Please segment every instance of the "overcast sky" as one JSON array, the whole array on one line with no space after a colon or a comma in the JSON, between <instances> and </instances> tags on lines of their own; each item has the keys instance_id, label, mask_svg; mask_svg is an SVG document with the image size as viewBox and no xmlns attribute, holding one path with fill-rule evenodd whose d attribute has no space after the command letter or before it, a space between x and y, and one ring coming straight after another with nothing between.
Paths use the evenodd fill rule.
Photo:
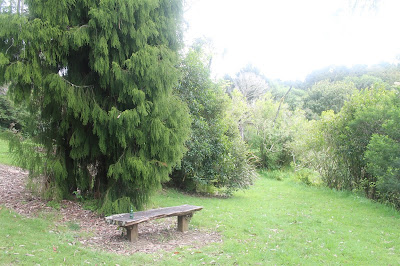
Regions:
<instances>
[{"instance_id":1,"label":"overcast sky","mask_svg":"<svg viewBox=\"0 0 400 266\"><path fill-rule=\"evenodd\" d=\"M373 11L355 11L350 7L349 0L193 0L191 7L185 14L185 18L189 25L186 35L187 43L198 37L208 37L213 41L215 54L213 62L213 75L234 74L250 62L256 66L269 78L279 78L285 80L302 79L313 70L333 64L339 65L372 64L384 61L393 61L400 52L400 0L380 0L379 8Z\"/></svg>"}]
</instances>

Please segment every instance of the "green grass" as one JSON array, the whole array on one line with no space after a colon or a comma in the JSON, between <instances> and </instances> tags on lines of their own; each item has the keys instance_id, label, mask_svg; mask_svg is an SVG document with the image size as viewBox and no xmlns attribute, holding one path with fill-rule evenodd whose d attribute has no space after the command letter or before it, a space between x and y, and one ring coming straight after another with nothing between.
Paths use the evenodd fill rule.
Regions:
<instances>
[{"instance_id":1,"label":"green grass","mask_svg":"<svg viewBox=\"0 0 400 266\"><path fill-rule=\"evenodd\" d=\"M46 265L80 265L87 264L128 265L132 264L131 259L125 256L118 256L113 254L109 254L82 247L77 241L75 232L73 230L60 227L56 227L53 223L45 219L30 219L22 217L0 206L0 264L31 265L43 264ZM139 264L145 264L150 262L150 257L145 258L142 254L135 255L135 261Z\"/></svg>"},{"instance_id":2,"label":"green grass","mask_svg":"<svg viewBox=\"0 0 400 266\"><path fill-rule=\"evenodd\" d=\"M2 139L0 139L0 163L3 164L10 165L14 165L11 155L9 151L8 144L8 142Z\"/></svg>"},{"instance_id":3,"label":"green grass","mask_svg":"<svg viewBox=\"0 0 400 266\"><path fill-rule=\"evenodd\" d=\"M156 202L163 206L167 206L186 203L204 205L204 210L194 216L192 224L197 227L208 229L215 228L223 235L224 244L207 247L198 260L188 253L182 253L182 263L201 263L200 259L207 263L214 261L221 264L307 264L318 264L387 265L400 263L400 238L400 217L399 213L387 207L353 195L350 193L336 192L326 189L307 187L289 180L279 181L263 177L258 180L253 188L247 191L238 193L231 199L204 199L184 196L171 190L165 195L157 197ZM175 258L169 260L172 264Z\"/></svg>"},{"instance_id":4,"label":"green grass","mask_svg":"<svg viewBox=\"0 0 400 266\"><path fill-rule=\"evenodd\" d=\"M79 225L68 224L63 230L54 230L55 225L48 219L30 219L21 217L3 207L0 211L0 259L1 263L30 264L82 264L86 261L94 264L105 263L132 264L152 264L156 258L159 264L199 264L203 263L234 264L318 264L387 265L400 263L400 215L392 209L348 193L335 192L325 189L312 188L287 180L279 181L261 177L250 190L234 194L234 198L224 199L191 197L172 190L158 194L153 200L153 206L168 206L184 204L202 205L205 209L194 215L190 227L205 230L217 230L222 236L224 242L207 246L196 252L187 247L178 249L179 253L169 252L163 254L161 262L156 254L136 254L129 257L96 252L77 243L74 236Z\"/></svg>"},{"instance_id":5,"label":"green grass","mask_svg":"<svg viewBox=\"0 0 400 266\"><path fill-rule=\"evenodd\" d=\"M0 264L23 264L66 265L99 264L141 265L147 264L174 265L178 264L189 265L209 264L230 265L234 264L267 265L273 264L284 265L298 264L307 265L341 264L354 265L387 265L400 264L400 214L395 210L350 193L333 191L324 188L308 187L284 177L290 173L275 173L263 172L251 189L237 193L231 198L225 199L188 196L174 190L166 190L156 195L153 199L150 207L159 207L188 204L205 206L203 210L195 214L190 224L190 229L197 228L204 230L217 230L221 235L224 242L208 245L196 251L187 246L171 252L160 251L159 254L144 254L138 253L131 256L125 256L96 251L80 245L76 238L80 225L71 223L59 227L52 219L47 217L32 219L24 218L0 205Z\"/></svg>"}]
</instances>

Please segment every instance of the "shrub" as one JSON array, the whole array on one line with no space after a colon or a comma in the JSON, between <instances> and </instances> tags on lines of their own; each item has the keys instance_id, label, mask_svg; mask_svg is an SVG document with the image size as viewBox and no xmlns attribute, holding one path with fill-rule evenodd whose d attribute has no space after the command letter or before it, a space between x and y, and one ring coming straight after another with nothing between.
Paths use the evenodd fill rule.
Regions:
<instances>
[{"instance_id":1,"label":"shrub","mask_svg":"<svg viewBox=\"0 0 400 266\"><path fill-rule=\"evenodd\" d=\"M180 166L176 168L171 177L171 185L191 191L213 193L217 191L229 194L236 190L247 188L252 182L254 171L247 157L247 148L240 136L237 122L229 115L227 111L231 101L224 91L222 85L211 81L209 70L206 66L205 56L201 50L192 49L185 57L181 66L183 74L181 84L176 90L182 100L188 104L192 120L191 137L186 143L187 151Z\"/></svg>"},{"instance_id":2,"label":"shrub","mask_svg":"<svg viewBox=\"0 0 400 266\"><path fill-rule=\"evenodd\" d=\"M320 174L317 172L308 168L304 168L295 172L294 178L299 181L307 185L311 186L318 186L322 184L322 180Z\"/></svg>"},{"instance_id":3,"label":"shrub","mask_svg":"<svg viewBox=\"0 0 400 266\"><path fill-rule=\"evenodd\" d=\"M16 107L10 98L6 95L0 93L0 127L7 129L11 128L19 131L25 129L25 126L30 123L29 117L28 113L26 109L23 105Z\"/></svg>"},{"instance_id":4,"label":"shrub","mask_svg":"<svg viewBox=\"0 0 400 266\"><path fill-rule=\"evenodd\" d=\"M394 136L382 135L374 134L369 143L364 156L367 166L367 172L374 176L377 179L375 184L377 191L377 198L385 202L392 204L397 208L400 208L400 146L399 139L393 139Z\"/></svg>"},{"instance_id":5,"label":"shrub","mask_svg":"<svg viewBox=\"0 0 400 266\"><path fill-rule=\"evenodd\" d=\"M400 103L399 92L392 90L386 90L383 86L356 92L337 115L332 112L323 112L320 121L309 122L310 126L305 128L305 133L298 136L293 146L299 162L301 166L311 168L320 174L324 183L331 188L351 190L363 190L367 197L393 204L396 208L400 208L400 134L398 128L400 121ZM300 175L298 179L309 180L305 176Z\"/></svg>"},{"instance_id":6,"label":"shrub","mask_svg":"<svg viewBox=\"0 0 400 266\"><path fill-rule=\"evenodd\" d=\"M295 131L293 125L296 125L298 120L303 116L303 112L293 112L288 110L288 106L282 102L282 104L275 102L270 94L266 94L265 96L257 100L251 109L252 109L253 117L251 122L246 128L245 133L245 139L251 148L260 159L261 168L266 168L270 170L276 170L282 167L289 165L292 160L292 154L289 143L291 142Z\"/></svg>"}]
</instances>

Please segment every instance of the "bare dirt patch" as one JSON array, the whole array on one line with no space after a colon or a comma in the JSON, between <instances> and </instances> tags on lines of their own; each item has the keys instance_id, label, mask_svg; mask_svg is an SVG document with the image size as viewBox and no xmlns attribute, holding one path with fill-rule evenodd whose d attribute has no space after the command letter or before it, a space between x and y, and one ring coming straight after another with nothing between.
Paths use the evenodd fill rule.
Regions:
<instances>
[{"instance_id":1,"label":"bare dirt patch","mask_svg":"<svg viewBox=\"0 0 400 266\"><path fill-rule=\"evenodd\" d=\"M102 217L91 211L83 209L79 203L71 201L62 200L60 210L47 206L47 202L32 194L26 187L28 176L27 172L18 168L4 165L0 165L0 205L4 205L9 208L24 216L31 217L35 217L44 213L48 213L55 214L56 224L61 226L72 227L77 230L76 238L82 245L101 250L123 254L131 254L136 252L155 253L162 251L171 251L181 247L185 247L196 249L209 244L222 241L220 235L214 232L190 228L189 231L183 233L176 230L177 226L176 217L172 217L145 223L139 225L139 239L136 243L131 243L127 240L125 232L114 225L107 224Z\"/></svg>"}]
</instances>

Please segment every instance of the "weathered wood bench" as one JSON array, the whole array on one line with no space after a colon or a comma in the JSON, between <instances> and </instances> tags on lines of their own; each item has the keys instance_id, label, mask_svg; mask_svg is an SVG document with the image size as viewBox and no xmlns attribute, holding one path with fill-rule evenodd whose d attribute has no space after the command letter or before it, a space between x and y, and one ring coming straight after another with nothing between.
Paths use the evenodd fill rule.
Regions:
<instances>
[{"instance_id":1,"label":"weathered wood bench","mask_svg":"<svg viewBox=\"0 0 400 266\"><path fill-rule=\"evenodd\" d=\"M132 219L130 218L130 214L128 213L112 215L105 218L106 222L110 224L114 224L123 227L127 229L127 233L128 239L132 242L138 241L138 224L144 222L156 219L174 216L178 216L178 231L184 232L188 230L188 225L192 216L195 211L200 211L203 207L199 206L187 205L182 205L180 206L170 207L155 209L144 211L135 212Z\"/></svg>"}]
</instances>

